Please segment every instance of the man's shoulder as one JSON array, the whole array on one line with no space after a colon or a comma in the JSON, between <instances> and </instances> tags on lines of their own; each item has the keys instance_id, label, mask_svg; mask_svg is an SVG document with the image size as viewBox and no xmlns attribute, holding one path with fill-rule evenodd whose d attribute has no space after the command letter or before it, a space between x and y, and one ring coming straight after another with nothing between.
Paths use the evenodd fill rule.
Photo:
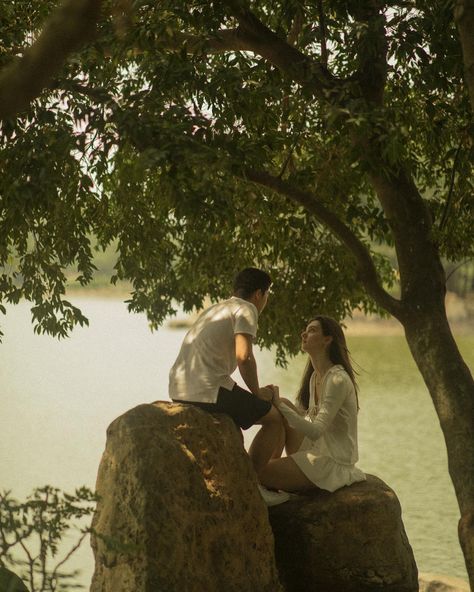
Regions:
<instances>
[{"instance_id":1,"label":"man's shoulder","mask_svg":"<svg viewBox=\"0 0 474 592\"><path fill-rule=\"evenodd\" d=\"M236 312L240 310L250 311L253 313L258 314L255 305L249 301L235 296L232 296L213 305L207 310L223 308L224 309L228 309L229 311Z\"/></svg>"},{"instance_id":2,"label":"man's shoulder","mask_svg":"<svg viewBox=\"0 0 474 592\"><path fill-rule=\"evenodd\" d=\"M203 321L205 322L228 319L237 319L241 317L249 318L257 320L258 318L257 308L250 302L240 298L232 297L225 300L218 301L205 309L197 319L194 324L197 327L201 327Z\"/></svg>"},{"instance_id":3,"label":"man's shoulder","mask_svg":"<svg viewBox=\"0 0 474 592\"><path fill-rule=\"evenodd\" d=\"M233 297L216 303L205 310L202 314L195 322L190 332L190 338L194 338L196 333L201 334L204 328L206 335L218 331L227 331L232 325L234 333L247 333L255 336L257 331L258 321L258 312L256 307L249 301L236 297Z\"/></svg>"},{"instance_id":4,"label":"man's shoulder","mask_svg":"<svg viewBox=\"0 0 474 592\"><path fill-rule=\"evenodd\" d=\"M206 307L202 312L203 315L206 315L215 311L224 310L231 310L233 306L233 304L230 299L226 299L224 300L220 300Z\"/></svg>"},{"instance_id":5,"label":"man's shoulder","mask_svg":"<svg viewBox=\"0 0 474 592\"><path fill-rule=\"evenodd\" d=\"M258 316L258 312L256 306L251 302L247 300L234 296L228 301L232 301L232 305L237 309L235 310L241 309L250 311L253 313Z\"/></svg>"}]
</instances>

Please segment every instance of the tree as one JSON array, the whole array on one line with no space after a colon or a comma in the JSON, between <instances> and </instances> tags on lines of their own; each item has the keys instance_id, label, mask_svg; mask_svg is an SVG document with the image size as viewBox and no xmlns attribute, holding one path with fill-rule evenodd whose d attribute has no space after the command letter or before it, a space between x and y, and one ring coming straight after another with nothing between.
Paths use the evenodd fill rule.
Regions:
<instances>
[{"instance_id":1,"label":"tree","mask_svg":"<svg viewBox=\"0 0 474 592\"><path fill-rule=\"evenodd\" d=\"M50 485L35 489L24 503L19 503L11 497L9 492L0 492L0 582L4 585L1 590L10 590L19 592L28 591L20 578L6 567L21 568L21 576L28 585L29 592L63 592L80 587L74 581L77 577L79 571L65 572L64 565L79 548L91 529L89 525L84 524L84 520L90 518L95 509L97 498L87 487L78 488L73 495L61 492ZM68 543L69 548L65 554L60 545L74 530L78 534L73 544Z\"/></svg>"},{"instance_id":2,"label":"tree","mask_svg":"<svg viewBox=\"0 0 474 592\"><path fill-rule=\"evenodd\" d=\"M471 108L474 112L474 41L472 33L474 26L474 0L458 0L455 3L454 14L458 29L463 52L465 76L465 81L470 96Z\"/></svg>"},{"instance_id":3,"label":"tree","mask_svg":"<svg viewBox=\"0 0 474 592\"><path fill-rule=\"evenodd\" d=\"M69 54L93 37L101 6L101 0L67 0L64 4L57 8L46 22L40 35L26 50L22 45L33 32L28 30L28 22L22 22L19 30L14 26L19 24L15 20L23 7L3 6L2 24L8 27L5 41L15 42L16 47L8 47L12 50L24 49L22 56L15 59L8 56L8 64L0 72L0 119L11 117L28 106L31 101L38 96L53 76L60 70ZM43 6L37 7L36 12L42 14L47 3L43 3Z\"/></svg>"},{"instance_id":4,"label":"tree","mask_svg":"<svg viewBox=\"0 0 474 592\"><path fill-rule=\"evenodd\" d=\"M473 257L472 106L471 0L452 2L357 0L249 2L244 0L178 2L137 0L119 37L109 16L101 18L98 37L56 75L53 84L17 118L3 121L0 235L0 292L5 302L32 299L36 330L62 335L85 317L64 298L65 266L76 264L81 284L93 277L91 235L104 247L116 239L118 248L116 279L128 279L134 284L129 306L132 311L146 310L152 326L157 327L179 302L188 310L201 305L206 294L215 299L224 296L235 269L254 262L270 268L275 279L275 298L261 322L262 345L277 345L278 357L297 350L299 327L318 310L341 319L355 307L393 315L403 325L409 347L432 397L446 442L450 472L460 508L459 534L472 587L474 582L474 382L451 333L444 305L446 279L442 261L459 261ZM16 14L3 45L12 53L42 21L31 8L34 18L27 24ZM398 263L397 274L380 251L379 244L394 247Z\"/></svg>"}]
</instances>

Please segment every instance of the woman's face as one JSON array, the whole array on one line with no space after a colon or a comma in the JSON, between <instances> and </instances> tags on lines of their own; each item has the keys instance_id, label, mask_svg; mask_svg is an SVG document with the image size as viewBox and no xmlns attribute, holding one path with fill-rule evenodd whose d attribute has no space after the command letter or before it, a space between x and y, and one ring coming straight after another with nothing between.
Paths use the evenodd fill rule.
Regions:
<instances>
[{"instance_id":1,"label":"woman's face","mask_svg":"<svg viewBox=\"0 0 474 592\"><path fill-rule=\"evenodd\" d=\"M316 320L309 322L306 328L301 334L301 349L309 354L321 351L324 351L331 341L332 337L324 335L320 322Z\"/></svg>"}]
</instances>

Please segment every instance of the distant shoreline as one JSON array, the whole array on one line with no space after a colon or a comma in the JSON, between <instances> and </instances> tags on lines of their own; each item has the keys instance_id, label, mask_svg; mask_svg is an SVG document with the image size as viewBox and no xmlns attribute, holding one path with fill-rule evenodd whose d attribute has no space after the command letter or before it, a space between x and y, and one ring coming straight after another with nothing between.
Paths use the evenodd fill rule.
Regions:
<instances>
[{"instance_id":1,"label":"distant shoreline","mask_svg":"<svg viewBox=\"0 0 474 592\"><path fill-rule=\"evenodd\" d=\"M373 336L378 335L389 336L404 335L403 326L394 318L383 318L377 315L366 315L360 311L354 311L353 317L344 319L343 323L348 336ZM474 311L469 310L464 301L453 293L447 293L446 306L451 329L455 335L474 335ZM66 294L69 299L105 299L125 301L129 299L133 288L129 285L120 285L116 286L104 285L103 286L79 287L68 288ZM167 321L166 325L170 328L181 329L189 327L198 314L196 313L178 315Z\"/></svg>"},{"instance_id":2,"label":"distant shoreline","mask_svg":"<svg viewBox=\"0 0 474 592\"><path fill-rule=\"evenodd\" d=\"M382 318L375 315L365 316L361 317L358 315L351 318L345 319L344 324L346 328L346 334L349 336L369 336L382 335L387 336L404 335L404 330L402 325L394 318ZM474 318L459 320L455 320L449 319L449 313L448 318L452 332L457 336L470 335L474 335Z\"/></svg>"}]
</instances>

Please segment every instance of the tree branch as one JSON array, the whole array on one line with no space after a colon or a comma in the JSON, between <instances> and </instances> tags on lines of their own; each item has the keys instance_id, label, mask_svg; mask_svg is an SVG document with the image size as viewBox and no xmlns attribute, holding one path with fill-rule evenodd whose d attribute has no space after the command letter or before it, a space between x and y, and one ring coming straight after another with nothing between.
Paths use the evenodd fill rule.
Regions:
<instances>
[{"instance_id":1,"label":"tree branch","mask_svg":"<svg viewBox=\"0 0 474 592\"><path fill-rule=\"evenodd\" d=\"M282 178L285 173L288 166L290 167L290 171L294 172L296 168L294 162L293 158L293 154L295 150L299 140L304 128L306 121L306 110L297 131L296 136L291 145L287 156L284 161L280 172L277 178ZM285 132L286 130L286 122L285 124ZM288 97L283 98L288 100Z\"/></svg>"},{"instance_id":2,"label":"tree branch","mask_svg":"<svg viewBox=\"0 0 474 592\"><path fill-rule=\"evenodd\" d=\"M155 39L160 48L172 51L180 51L183 49L192 54L197 53L211 54L229 51L252 51L250 46L240 34L240 29L222 29L218 30L207 37L178 32L161 35Z\"/></svg>"},{"instance_id":3,"label":"tree branch","mask_svg":"<svg viewBox=\"0 0 474 592\"><path fill-rule=\"evenodd\" d=\"M383 308L395 317L400 319L403 312L401 302L386 292L381 285L373 260L367 248L351 229L347 226L334 214L318 201L315 195L309 192L300 190L289 183L279 178L262 171L246 168L242 177L245 179L266 187L289 198L293 201L301 205L309 212L314 215L316 219L330 229L335 236L343 243L356 259L358 267L358 276L370 296Z\"/></svg>"},{"instance_id":4,"label":"tree branch","mask_svg":"<svg viewBox=\"0 0 474 592\"><path fill-rule=\"evenodd\" d=\"M288 43L293 46L296 46L303 26L303 17L304 15L302 9L298 7L294 16L291 28L287 37ZM306 111L295 140L292 143L288 154L284 162L279 176L282 177L288 166L291 172L295 172L296 169L293 157L293 153L295 149L300 136L303 129L306 117ZM282 126L282 131L287 134L290 109L290 91L282 98L282 117L283 121Z\"/></svg>"},{"instance_id":5,"label":"tree branch","mask_svg":"<svg viewBox=\"0 0 474 592\"><path fill-rule=\"evenodd\" d=\"M98 86L90 87L85 85L76 80L66 79L61 80L57 79L51 83L51 88L68 92L75 92L89 97L102 105L109 103L110 104L117 104L116 98L111 95L108 90L102 87L96 87Z\"/></svg>"},{"instance_id":6,"label":"tree branch","mask_svg":"<svg viewBox=\"0 0 474 592\"><path fill-rule=\"evenodd\" d=\"M330 93L342 89L344 82L332 75L324 65L307 56L286 40L280 38L247 9L242 7L239 0L230 0L228 3L234 16L240 25L234 29L222 29L205 38L184 33L175 33L157 38L157 44L164 49L178 52L184 48L191 53L199 52L212 54L228 51L246 51L251 52L262 57L278 68L292 80L302 85L311 93L321 99L327 100Z\"/></svg>"},{"instance_id":7,"label":"tree branch","mask_svg":"<svg viewBox=\"0 0 474 592\"><path fill-rule=\"evenodd\" d=\"M95 26L99 18L102 0L66 0L48 19L39 37L30 47L26 49L22 57L13 59L11 63L0 72L0 119L12 117L26 108L42 91L49 83L54 75L60 70L70 54L78 49L86 42L93 38L95 31Z\"/></svg>"},{"instance_id":8,"label":"tree branch","mask_svg":"<svg viewBox=\"0 0 474 592\"><path fill-rule=\"evenodd\" d=\"M450 179L450 184L447 198L443 213L439 225L439 229L442 231L445 227L451 207L456 171L461 150L463 143L462 139L456 151L453 163Z\"/></svg>"},{"instance_id":9,"label":"tree branch","mask_svg":"<svg viewBox=\"0 0 474 592\"><path fill-rule=\"evenodd\" d=\"M456 0L454 11L454 17L458 30L462 49L464 66L465 80L470 99L472 113L474 114L474 37L473 33L474 29L474 0Z\"/></svg>"},{"instance_id":10,"label":"tree branch","mask_svg":"<svg viewBox=\"0 0 474 592\"><path fill-rule=\"evenodd\" d=\"M320 32L321 54L321 61L326 67L328 63L328 54L326 38L326 30L325 15L322 0L318 0L319 24Z\"/></svg>"},{"instance_id":11,"label":"tree branch","mask_svg":"<svg viewBox=\"0 0 474 592\"><path fill-rule=\"evenodd\" d=\"M407 170L401 168L392 172L387 172L382 161L378 164L376 158L372 163L372 169L366 173L384 211L393 236L399 268L402 300L408 307L414 293L418 299L424 291L427 298L439 293L445 285L445 274L439 255L439 249L432 233L433 222L431 214L412 177Z\"/></svg>"},{"instance_id":12,"label":"tree branch","mask_svg":"<svg viewBox=\"0 0 474 592\"><path fill-rule=\"evenodd\" d=\"M233 15L239 23L240 37L244 39L252 51L270 62L294 81L300 84L317 98L327 100L330 93L341 89L343 82L332 75L324 65L307 56L276 34L257 18L241 0L228 0L227 2Z\"/></svg>"},{"instance_id":13,"label":"tree branch","mask_svg":"<svg viewBox=\"0 0 474 592\"><path fill-rule=\"evenodd\" d=\"M89 530L85 530L82 534L78 540L70 549L63 559L57 563L53 570L51 575L50 580L56 579L59 571L60 567L62 567L79 548L86 537L90 534Z\"/></svg>"},{"instance_id":14,"label":"tree branch","mask_svg":"<svg viewBox=\"0 0 474 592\"><path fill-rule=\"evenodd\" d=\"M448 282L448 281L454 273L464 265L474 260L474 258L472 257L463 261L454 267L446 277L446 282Z\"/></svg>"},{"instance_id":15,"label":"tree branch","mask_svg":"<svg viewBox=\"0 0 474 592\"><path fill-rule=\"evenodd\" d=\"M295 15L293 19L292 25L287 37L287 42L292 46L298 46L298 39L301 33L303 27L304 21L303 19L304 15L303 11L299 6L296 10Z\"/></svg>"},{"instance_id":16,"label":"tree branch","mask_svg":"<svg viewBox=\"0 0 474 592\"><path fill-rule=\"evenodd\" d=\"M319 62L303 53L289 41L281 38L258 19L250 10L243 8L238 0L228 0L233 15L240 25L234 29L221 29L206 37L178 32L162 35L156 38L157 45L165 50L176 51L186 50L190 53L197 53L210 54L231 51L247 51L260 56L279 69L291 80L301 85L308 93L313 95L320 100L333 103L338 102L337 97L346 94L348 81L337 78L327 69L327 65ZM295 27L301 26L297 19ZM137 54L142 50L137 49Z\"/></svg>"},{"instance_id":17,"label":"tree branch","mask_svg":"<svg viewBox=\"0 0 474 592\"><path fill-rule=\"evenodd\" d=\"M382 11L383 3L378 0L366 0L355 4L354 17L357 21L364 23L364 29L358 40L358 59L359 63L357 75L365 99L372 104L382 105L387 75L387 42L385 30L385 18Z\"/></svg>"},{"instance_id":18,"label":"tree branch","mask_svg":"<svg viewBox=\"0 0 474 592\"><path fill-rule=\"evenodd\" d=\"M334 214L318 201L315 195L309 192L300 190L281 178L271 175L264 171L260 171L247 167L237 176L246 181L250 181L268 188L289 198L294 202L301 205L319 221L332 231L335 236L345 245L355 258L358 265L358 275L366 290L376 303L395 317L401 319L404 312L402 302L393 297L384 290L381 284L372 258L367 248L351 229L347 226ZM133 141L138 150L144 150L144 145L138 143L135 137ZM193 138L192 141L202 148L203 144ZM154 142L149 137L145 144Z\"/></svg>"}]
</instances>

